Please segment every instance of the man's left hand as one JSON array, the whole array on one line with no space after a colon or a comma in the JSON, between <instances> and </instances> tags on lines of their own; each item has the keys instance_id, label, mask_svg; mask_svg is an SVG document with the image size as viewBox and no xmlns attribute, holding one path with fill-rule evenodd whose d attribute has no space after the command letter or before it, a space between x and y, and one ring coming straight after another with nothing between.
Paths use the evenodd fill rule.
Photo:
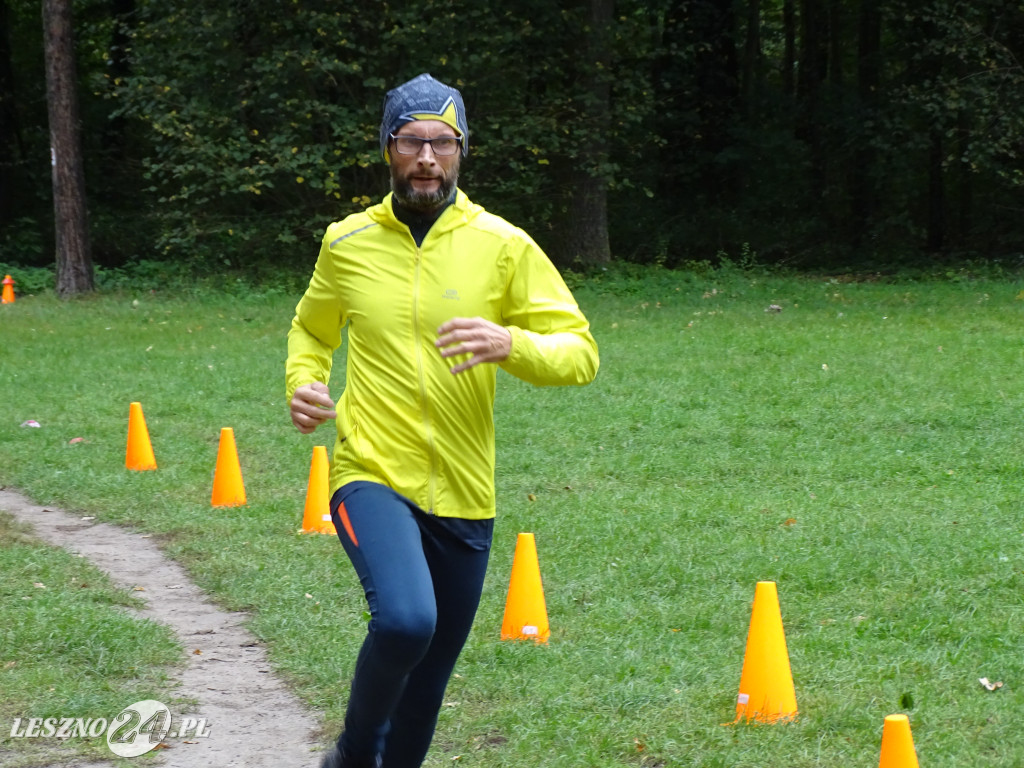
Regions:
<instances>
[{"instance_id":1,"label":"man's left hand","mask_svg":"<svg viewBox=\"0 0 1024 768\"><path fill-rule=\"evenodd\" d=\"M511 332L506 328L480 317L473 318L454 318L446 322L438 328L438 338L434 345L441 350L441 356L445 358L469 354L470 358L454 366L450 369L453 374L457 374L480 363L489 362L499 363L507 359L511 351Z\"/></svg>"}]
</instances>

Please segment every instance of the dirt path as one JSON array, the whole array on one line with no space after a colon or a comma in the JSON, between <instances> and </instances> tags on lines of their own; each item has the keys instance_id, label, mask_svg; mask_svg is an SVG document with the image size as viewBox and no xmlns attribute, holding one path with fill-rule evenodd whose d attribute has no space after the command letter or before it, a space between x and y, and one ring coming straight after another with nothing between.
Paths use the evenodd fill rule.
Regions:
<instances>
[{"instance_id":1,"label":"dirt path","mask_svg":"<svg viewBox=\"0 0 1024 768\"><path fill-rule=\"evenodd\" d=\"M181 567L166 558L152 540L122 528L36 505L16 492L0 489L0 508L33 528L38 538L84 556L109 574L116 585L143 590L135 593L148 603L140 615L171 627L186 650L187 663L175 694L198 701L196 712L172 712L172 716L205 718L210 727L209 738L166 740L172 748L160 750L162 768L304 768L318 765L321 754L313 738L318 716L308 711L272 672L264 650L242 624L247 615L219 610L189 578ZM77 768L109 768L109 763L98 763Z\"/></svg>"}]
</instances>

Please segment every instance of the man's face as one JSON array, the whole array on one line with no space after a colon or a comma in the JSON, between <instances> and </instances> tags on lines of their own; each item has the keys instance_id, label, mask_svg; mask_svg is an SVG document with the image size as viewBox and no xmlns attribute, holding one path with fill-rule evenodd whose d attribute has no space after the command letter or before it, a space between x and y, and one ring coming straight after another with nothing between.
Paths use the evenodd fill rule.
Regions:
<instances>
[{"instance_id":1,"label":"man's face","mask_svg":"<svg viewBox=\"0 0 1024 768\"><path fill-rule=\"evenodd\" d=\"M392 139L389 151L392 189L397 200L405 207L419 212L431 212L442 206L450 197L457 184L461 156L459 152L449 156L437 156L430 144L422 143L417 154L409 155L399 153ZM442 138L458 138L458 133L445 123L437 120L425 120L406 123L395 132L395 136L410 136L427 139Z\"/></svg>"}]
</instances>

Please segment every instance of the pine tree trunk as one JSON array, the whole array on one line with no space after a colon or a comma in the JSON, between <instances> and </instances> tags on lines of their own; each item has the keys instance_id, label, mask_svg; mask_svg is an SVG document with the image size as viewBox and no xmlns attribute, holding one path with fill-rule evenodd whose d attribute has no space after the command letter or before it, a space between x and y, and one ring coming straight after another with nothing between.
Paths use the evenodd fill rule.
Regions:
<instances>
[{"instance_id":1,"label":"pine tree trunk","mask_svg":"<svg viewBox=\"0 0 1024 768\"><path fill-rule=\"evenodd\" d=\"M94 290L93 271L90 250L78 103L71 6L71 0L43 0L42 10L47 76L47 98L51 144L51 158L56 240L56 288L62 298Z\"/></svg>"},{"instance_id":2,"label":"pine tree trunk","mask_svg":"<svg viewBox=\"0 0 1024 768\"><path fill-rule=\"evenodd\" d=\"M551 249L551 258L559 267L586 267L609 263L611 259L608 231L607 200L607 186L604 180L593 176L580 166L580 160L567 159L553 164L553 170L563 191L558 223Z\"/></svg>"},{"instance_id":3,"label":"pine tree trunk","mask_svg":"<svg viewBox=\"0 0 1024 768\"><path fill-rule=\"evenodd\" d=\"M581 67L579 86L582 92L578 100L578 108L590 116L594 137L584 141L575 158L557 158L552 166L561 191L560 218L551 251L552 261L561 266L594 266L611 262L611 253L608 230L607 181L598 170L607 159L607 139L610 128L610 90L606 74L609 55L606 41L612 21L614 8L613 0L586 0L586 25L581 42L585 55Z\"/></svg>"},{"instance_id":4,"label":"pine tree trunk","mask_svg":"<svg viewBox=\"0 0 1024 768\"><path fill-rule=\"evenodd\" d=\"M14 190L16 185L14 168L17 162L24 159L24 154L16 110L10 29L9 12L6 0L0 0L0 228L9 223L13 216Z\"/></svg>"},{"instance_id":5,"label":"pine tree trunk","mask_svg":"<svg viewBox=\"0 0 1024 768\"><path fill-rule=\"evenodd\" d=\"M783 0L783 7L784 47L782 74L783 90L785 95L794 99L796 95L795 77L796 59L796 28L797 24L794 4L795 0Z\"/></svg>"},{"instance_id":6,"label":"pine tree trunk","mask_svg":"<svg viewBox=\"0 0 1024 768\"><path fill-rule=\"evenodd\" d=\"M760 0L749 0L748 5L746 32L741 79L742 83L741 90L746 115L753 115L753 106L755 101L760 101L760 93L763 83L763 72L761 34L761 21Z\"/></svg>"},{"instance_id":7,"label":"pine tree trunk","mask_svg":"<svg viewBox=\"0 0 1024 768\"><path fill-rule=\"evenodd\" d=\"M933 254L942 251L945 245L945 190L943 166L943 135L938 129L933 129L930 134L928 161L927 226L926 241L926 249Z\"/></svg>"},{"instance_id":8,"label":"pine tree trunk","mask_svg":"<svg viewBox=\"0 0 1024 768\"><path fill-rule=\"evenodd\" d=\"M862 123L874 122L878 91L881 84L881 38L882 24L878 0L865 0L861 3L858 36L857 82L859 109L859 118ZM860 248L864 243L864 237L875 216L877 190L873 181L874 168L876 163L876 151L872 148L869 136L860 136L854 155L854 161L849 174L852 217L852 241L855 248Z\"/></svg>"},{"instance_id":9,"label":"pine tree trunk","mask_svg":"<svg viewBox=\"0 0 1024 768\"><path fill-rule=\"evenodd\" d=\"M797 94L799 107L797 136L807 144L810 161L810 176L812 193L818 200L824 196L826 185L826 161L824 143L820 122L822 108L822 92L826 81L828 65L827 11L824 0L800 0L801 31L799 74L797 82Z\"/></svg>"}]
</instances>

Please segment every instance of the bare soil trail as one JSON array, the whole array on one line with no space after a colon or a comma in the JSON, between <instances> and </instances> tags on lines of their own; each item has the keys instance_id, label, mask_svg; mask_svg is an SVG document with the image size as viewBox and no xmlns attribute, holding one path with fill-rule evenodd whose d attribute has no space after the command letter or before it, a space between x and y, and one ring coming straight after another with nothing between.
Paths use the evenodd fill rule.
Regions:
<instances>
[{"instance_id":1,"label":"bare soil trail","mask_svg":"<svg viewBox=\"0 0 1024 768\"><path fill-rule=\"evenodd\" d=\"M315 735L320 722L274 674L261 644L242 626L247 614L224 611L212 603L178 564L166 558L154 542L144 535L110 524L100 523L36 504L10 489L0 489L0 508L31 527L40 539L86 557L109 575L115 584L132 589L148 604L139 615L171 627L185 649L187 660L176 695L199 702L195 712L172 712L173 716L205 718L210 727L207 738L167 739L169 748L159 750L161 768L303 768L317 766L322 755ZM112 763L75 764L75 768L110 768Z\"/></svg>"}]
</instances>

